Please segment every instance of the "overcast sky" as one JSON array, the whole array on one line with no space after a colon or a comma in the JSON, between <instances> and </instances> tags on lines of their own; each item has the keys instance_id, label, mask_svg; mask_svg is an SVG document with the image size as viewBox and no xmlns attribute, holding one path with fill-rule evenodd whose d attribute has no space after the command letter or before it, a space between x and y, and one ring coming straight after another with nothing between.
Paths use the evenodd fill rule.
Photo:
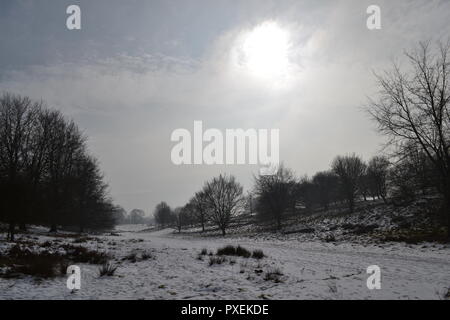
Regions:
<instances>
[{"instance_id":1,"label":"overcast sky","mask_svg":"<svg viewBox=\"0 0 450 320\"><path fill-rule=\"evenodd\" d=\"M89 138L90 151L99 158L115 202L128 210L139 207L150 214L157 203L163 200L174 206L183 205L205 180L221 173L233 173L246 188L252 187L252 174L258 171L258 166L174 166L169 155L175 143L170 141L170 134L177 128L193 130L193 120L202 120L205 128L232 129L280 129L280 159L300 176L327 169L335 155L355 152L366 159L380 152L382 140L376 132L374 125L362 109L367 97L376 92L372 71L387 68L392 60L402 61L402 53L422 40L448 39L450 32L450 1L377 1L344 1L186 0L135 0L55 1L1 0L0 8L0 91L10 91L46 101L49 106L60 109L76 121ZM81 30L69 31L66 27L66 7L75 3L81 7ZM381 30L367 30L367 6L375 4L381 7ZM249 38L262 53L244 48Z\"/></svg>"}]
</instances>

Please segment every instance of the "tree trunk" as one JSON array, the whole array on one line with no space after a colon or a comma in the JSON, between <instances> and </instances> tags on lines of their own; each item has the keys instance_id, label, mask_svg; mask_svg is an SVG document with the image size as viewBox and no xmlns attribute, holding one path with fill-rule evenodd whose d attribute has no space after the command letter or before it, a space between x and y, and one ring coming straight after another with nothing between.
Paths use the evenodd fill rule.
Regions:
<instances>
[{"instance_id":1,"label":"tree trunk","mask_svg":"<svg viewBox=\"0 0 450 320\"><path fill-rule=\"evenodd\" d=\"M49 232L54 233L58 232L57 231L57 227L56 224L52 224L50 228Z\"/></svg>"},{"instance_id":2,"label":"tree trunk","mask_svg":"<svg viewBox=\"0 0 450 320\"><path fill-rule=\"evenodd\" d=\"M20 223L19 228L20 231L27 231L27 228L25 223Z\"/></svg>"},{"instance_id":3,"label":"tree trunk","mask_svg":"<svg viewBox=\"0 0 450 320\"><path fill-rule=\"evenodd\" d=\"M13 222L12 221L9 225L7 237L7 241L11 241L12 242L14 241L15 231L15 223Z\"/></svg>"},{"instance_id":4,"label":"tree trunk","mask_svg":"<svg viewBox=\"0 0 450 320\"><path fill-rule=\"evenodd\" d=\"M222 232L222 235L225 236L226 234L225 228L223 228L225 227L221 228Z\"/></svg>"}]
</instances>

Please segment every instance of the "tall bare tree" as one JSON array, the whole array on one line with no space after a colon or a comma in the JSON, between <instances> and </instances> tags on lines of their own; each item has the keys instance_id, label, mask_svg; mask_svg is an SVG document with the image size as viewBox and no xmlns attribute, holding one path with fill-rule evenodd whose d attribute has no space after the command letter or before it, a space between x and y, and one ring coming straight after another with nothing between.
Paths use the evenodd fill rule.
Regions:
<instances>
[{"instance_id":1,"label":"tall bare tree","mask_svg":"<svg viewBox=\"0 0 450 320\"><path fill-rule=\"evenodd\" d=\"M107 186L103 181L97 162L87 154L84 138L74 123L65 119L60 112L45 108L42 102L35 102L27 97L5 93L0 98L0 220L9 224L9 240L13 241L16 224L23 226L27 223L52 224L54 232L57 224L68 225L79 224L81 229L85 226L96 228L111 227L113 223L112 216L113 208L111 200L107 195Z\"/></svg>"},{"instance_id":2,"label":"tall bare tree","mask_svg":"<svg viewBox=\"0 0 450 320\"><path fill-rule=\"evenodd\" d=\"M41 108L41 103L31 101L28 97L23 97L6 93L0 97L0 169L2 189L2 209L4 218L9 224L9 230L8 234L9 240L13 241L16 223L24 223L24 216L28 210L27 203L28 205L27 197L30 193L30 185L29 176L33 171L33 159L36 155L37 151L34 136L37 125L38 116Z\"/></svg>"},{"instance_id":3,"label":"tall bare tree","mask_svg":"<svg viewBox=\"0 0 450 320\"><path fill-rule=\"evenodd\" d=\"M155 222L163 227L171 223L171 220L172 210L169 205L165 202L160 202L156 207L154 213Z\"/></svg>"},{"instance_id":4,"label":"tall bare tree","mask_svg":"<svg viewBox=\"0 0 450 320\"><path fill-rule=\"evenodd\" d=\"M366 174L369 192L372 197L377 197L382 199L386 204L387 190L388 188L387 183L389 171L390 163L386 157L382 156L376 156L368 161Z\"/></svg>"},{"instance_id":5,"label":"tall bare tree","mask_svg":"<svg viewBox=\"0 0 450 320\"><path fill-rule=\"evenodd\" d=\"M315 198L318 203L327 211L330 203L336 200L337 196L338 182L338 178L336 174L331 171L322 171L324 172L319 172L314 175L312 179L312 183L315 188Z\"/></svg>"},{"instance_id":6,"label":"tall bare tree","mask_svg":"<svg viewBox=\"0 0 450 320\"><path fill-rule=\"evenodd\" d=\"M272 218L277 222L277 228L280 229L283 217L287 210L293 206L293 201L295 183L295 179L292 171L281 165L274 175L260 175L255 178L255 193L257 196L257 206L258 214Z\"/></svg>"},{"instance_id":7,"label":"tall bare tree","mask_svg":"<svg viewBox=\"0 0 450 320\"><path fill-rule=\"evenodd\" d=\"M207 199L206 194L202 191L198 191L190 201L190 203L192 207L193 214L197 221L201 224L202 230L203 233L205 230L205 225L209 218L209 211Z\"/></svg>"},{"instance_id":8,"label":"tall bare tree","mask_svg":"<svg viewBox=\"0 0 450 320\"><path fill-rule=\"evenodd\" d=\"M347 202L350 212L354 211L355 198L356 198L361 177L363 176L365 169L365 165L361 158L355 155L350 155L346 156L340 156L336 157L332 163L332 168L335 174L339 177L342 191L345 198Z\"/></svg>"},{"instance_id":9,"label":"tall bare tree","mask_svg":"<svg viewBox=\"0 0 450 320\"><path fill-rule=\"evenodd\" d=\"M243 188L236 180L234 176L221 175L207 182L204 186L203 190L208 208L211 210L211 220L217 225L224 235L226 234L226 230L231 222L232 217L238 213L243 204Z\"/></svg>"},{"instance_id":10,"label":"tall bare tree","mask_svg":"<svg viewBox=\"0 0 450 320\"><path fill-rule=\"evenodd\" d=\"M379 96L369 101L369 111L373 118L379 124L379 130L390 138L389 142L402 156L408 151L407 146L413 144L421 148L439 173L440 177L440 188L443 198L443 212L447 214L448 224L448 234L450 238L450 112L449 108L450 94L450 79L449 75L450 69L450 41L445 44L441 43L434 47L427 43L422 42L416 49L405 53L408 63L408 69L402 70L397 64L393 65L392 70L376 75L380 90Z\"/></svg>"}]
</instances>

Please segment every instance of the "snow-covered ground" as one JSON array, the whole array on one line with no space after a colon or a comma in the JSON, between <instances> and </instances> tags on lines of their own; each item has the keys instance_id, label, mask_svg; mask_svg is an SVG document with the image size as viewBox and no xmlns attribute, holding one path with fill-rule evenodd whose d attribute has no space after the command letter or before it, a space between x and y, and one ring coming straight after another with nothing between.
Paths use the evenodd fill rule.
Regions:
<instances>
[{"instance_id":1,"label":"snow-covered ground","mask_svg":"<svg viewBox=\"0 0 450 320\"><path fill-rule=\"evenodd\" d=\"M84 245L107 252L115 257L114 263L119 266L113 277L98 277L98 265L80 264L82 272L81 290L72 293L66 286L66 278L62 277L46 280L24 277L17 279L0 279L0 299L265 299L441 299L450 286L450 248L445 245L412 245L400 244L364 245L348 243L337 244L314 241L307 242L237 238L206 238L184 237L174 234L173 230L145 231L143 226L118 226L118 234L97 237L101 241L90 241ZM209 256L198 257L203 247L212 252L227 244L238 244L250 250L261 249L267 257L260 260L251 258L231 257L223 264L209 266ZM367 276L366 270L369 265L379 265L382 273L380 290L369 290L366 285ZM132 252L141 253L146 252L152 255L151 259L134 263L121 259ZM265 274L275 269L284 274L278 277L279 281L265 280ZM38 235L40 243L52 238L43 235Z\"/></svg>"}]
</instances>

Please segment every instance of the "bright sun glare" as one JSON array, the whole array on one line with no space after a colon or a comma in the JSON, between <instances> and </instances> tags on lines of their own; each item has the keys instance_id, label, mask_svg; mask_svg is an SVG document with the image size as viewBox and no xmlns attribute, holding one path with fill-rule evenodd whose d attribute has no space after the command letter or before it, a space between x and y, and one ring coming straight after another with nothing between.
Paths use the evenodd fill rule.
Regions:
<instances>
[{"instance_id":1,"label":"bright sun glare","mask_svg":"<svg viewBox=\"0 0 450 320\"><path fill-rule=\"evenodd\" d=\"M243 35L241 50L240 64L246 68L253 75L269 79L275 79L287 74L289 65L289 59L288 55L290 45L289 32L280 27L276 22L265 22L259 25L252 30Z\"/></svg>"}]
</instances>

